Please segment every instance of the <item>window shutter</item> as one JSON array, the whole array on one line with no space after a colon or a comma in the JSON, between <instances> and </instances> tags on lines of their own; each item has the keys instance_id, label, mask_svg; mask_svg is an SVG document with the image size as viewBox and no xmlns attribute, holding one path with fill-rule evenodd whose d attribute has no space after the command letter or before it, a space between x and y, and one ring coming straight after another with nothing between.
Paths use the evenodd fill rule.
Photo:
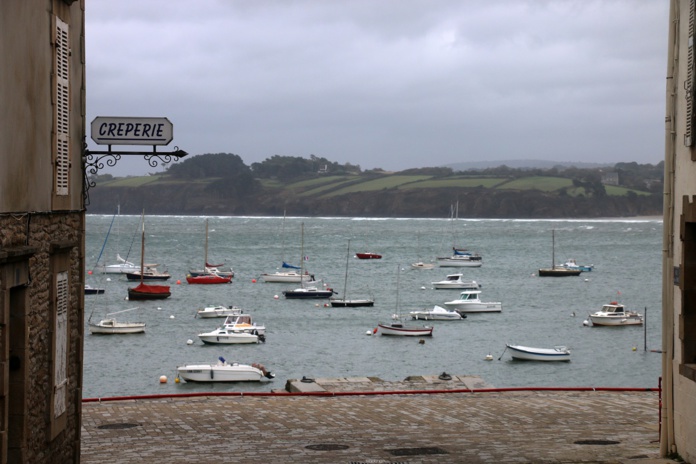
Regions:
<instances>
[{"instance_id":1,"label":"window shutter","mask_svg":"<svg viewBox=\"0 0 696 464\"><path fill-rule=\"evenodd\" d=\"M55 46L56 60L56 102L55 106L56 114L55 178L55 187L56 195L68 195L69 179L69 164L70 160L69 153L69 103L70 99L69 88L69 63L70 53L69 46L68 25L56 17L56 41Z\"/></svg>"},{"instance_id":2,"label":"window shutter","mask_svg":"<svg viewBox=\"0 0 696 464\"><path fill-rule=\"evenodd\" d=\"M56 276L55 335L54 379L54 420L66 412L67 388L67 356L68 326L67 321L69 289L67 272L60 272Z\"/></svg>"}]
</instances>

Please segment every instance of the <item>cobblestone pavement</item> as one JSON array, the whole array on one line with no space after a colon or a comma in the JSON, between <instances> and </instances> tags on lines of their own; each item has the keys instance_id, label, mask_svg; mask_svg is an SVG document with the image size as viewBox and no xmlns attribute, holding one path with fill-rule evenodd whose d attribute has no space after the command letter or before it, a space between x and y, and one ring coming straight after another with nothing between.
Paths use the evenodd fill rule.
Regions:
<instances>
[{"instance_id":1,"label":"cobblestone pavement","mask_svg":"<svg viewBox=\"0 0 696 464\"><path fill-rule=\"evenodd\" d=\"M266 396L208 396L83 403L82 463L281 463L635 463L665 463L673 461L659 459L659 398L656 392L556 391L515 391L517 392L386 394L331 396L299 396L286 393Z\"/></svg>"}]
</instances>

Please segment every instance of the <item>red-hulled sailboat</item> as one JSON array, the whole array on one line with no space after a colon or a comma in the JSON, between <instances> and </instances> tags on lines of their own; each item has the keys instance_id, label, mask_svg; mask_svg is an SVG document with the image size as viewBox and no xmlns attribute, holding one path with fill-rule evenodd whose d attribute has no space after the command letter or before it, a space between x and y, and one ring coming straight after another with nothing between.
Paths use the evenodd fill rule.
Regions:
<instances>
[{"instance_id":1,"label":"red-hulled sailboat","mask_svg":"<svg viewBox=\"0 0 696 464\"><path fill-rule=\"evenodd\" d=\"M141 263L140 284L137 286L132 288L128 287L128 300L144 300L163 299L171 297L170 286L164 285L148 285L144 283L142 270L145 268L144 263L145 237L144 222L144 212L143 210L142 219L141 256Z\"/></svg>"}]
</instances>

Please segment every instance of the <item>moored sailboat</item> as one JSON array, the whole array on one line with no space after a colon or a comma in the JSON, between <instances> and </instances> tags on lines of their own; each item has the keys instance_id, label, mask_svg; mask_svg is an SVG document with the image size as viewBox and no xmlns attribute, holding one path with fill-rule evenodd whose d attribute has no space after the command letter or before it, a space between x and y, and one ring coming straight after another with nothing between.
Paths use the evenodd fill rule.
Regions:
<instances>
[{"instance_id":1,"label":"moored sailboat","mask_svg":"<svg viewBox=\"0 0 696 464\"><path fill-rule=\"evenodd\" d=\"M370 307L374 306L374 300L369 298L348 299L348 275L350 251L350 240L349 238L347 247L346 264L343 294L343 298L330 297L330 305L333 307Z\"/></svg>"},{"instance_id":2,"label":"moored sailboat","mask_svg":"<svg viewBox=\"0 0 696 464\"><path fill-rule=\"evenodd\" d=\"M286 299L320 299L329 298L336 293L330 288L323 289L318 287L316 283L305 283L304 281L300 281L300 287L292 290L286 290L282 292ZM304 270L304 222L301 225L301 275Z\"/></svg>"},{"instance_id":3,"label":"moored sailboat","mask_svg":"<svg viewBox=\"0 0 696 464\"><path fill-rule=\"evenodd\" d=\"M170 287L167 285L145 284L142 272L140 275L140 283L137 287L128 287L128 300L144 300L165 299L171 296ZM141 218L142 225L141 244L141 269L145 268L144 262L145 246L145 238L144 211Z\"/></svg>"},{"instance_id":4,"label":"moored sailboat","mask_svg":"<svg viewBox=\"0 0 696 464\"><path fill-rule=\"evenodd\" d=\"M570 268L563 266L559 266L555 264L555 230L552 230L552 264L550 268L543 268L539 269L538 273L539 277L554 277L575 276L579 276L583 270Z\"/></svg>"}]
</instances>

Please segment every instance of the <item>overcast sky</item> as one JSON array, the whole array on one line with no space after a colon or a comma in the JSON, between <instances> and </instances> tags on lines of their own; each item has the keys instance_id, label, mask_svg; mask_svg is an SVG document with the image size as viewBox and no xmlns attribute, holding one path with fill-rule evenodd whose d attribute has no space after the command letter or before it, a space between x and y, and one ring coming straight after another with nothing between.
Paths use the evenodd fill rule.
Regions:
<instances>
[{"instance_id":1,"label":"overcast sky","mask_svg":"<svg viewBox=\"0 0 696 464\"><path fill-rule=\"evenodd\" d=\"M484 160L536 159L558 161L659 163L664 153L665 84L669 1L662 0L591 1L537 0L195 0L126 0L86 2L87 84L87 124L98 116L138 116L167 117L174 125L174 142L160 150L168 151L177 146L190 154L237 153L248 166L275 155L308 157L313 154L336 162L393 170ZM126 175L160 171L130 157L99 173ZM89 140L89 149L107 149Z\"/></svg>"}]
</instances>

